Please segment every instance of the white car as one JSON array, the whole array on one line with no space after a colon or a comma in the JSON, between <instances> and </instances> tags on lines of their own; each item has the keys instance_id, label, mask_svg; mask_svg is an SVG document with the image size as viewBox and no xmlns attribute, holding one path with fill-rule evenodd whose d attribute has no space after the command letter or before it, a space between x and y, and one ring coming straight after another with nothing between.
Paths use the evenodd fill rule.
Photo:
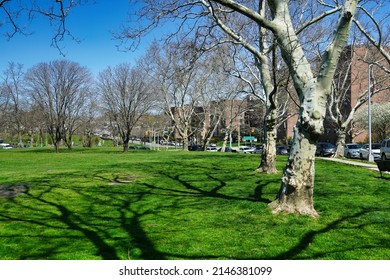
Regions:
<instances>
[{"instance_id":1,"label":"white car","mask_svg":"<svg viewBox=\"0 0 390 280\"><path fill-rule=\"evenodd\" d=\"M13 148L10 144L2 143L0 144L0 148L5 149L12 149Z\"/></svg>"},{"instance_id":2,"label":"white car","mask_svg":"<svg viewBox=\"0 0 390 280\"><path fill-rule=\"evenodd\" d=\"M212 152L217 152L218 151L217 147L215 147L209 146L208 148L207 146L207 151Z\"/></svg>"},{"instance_id":3,"label":"white car","mask_svg":"<svg viewBox=\"0 0 390 280\"><path fill-rule=\"evenodd\" d=\"M346 144L344 148L344 156L347 158L359 158L360 156L360 151L361 145L352 143L348 144Z\"/></svg>"},{"instance_id":4,"label":"white car","mask_svg":"<svg viewBox=\"0 0 390 280\"><path fill-rule=\"evenodd\" d=\"M387 160L390 159L390 139L384 139L381 144L380 152L382 161L383 160Z\"/></svg>"},{"instance_id":5,"label":"white car","mask_svg":"<svg viewBox=\"0 0 390 280\"><path fill-rule=\"evenodd\" d=\"M240 153L251 154L255 153L255 148L251 147L239 147L241 148L237 149L237 152Z\"/></svg>"},{"instance_id":6,"label":"white car","mask_svg":"<svg viewBox=\"0 0 390 280\"><path fill-rule=\"evenodd\" d=\"M381 145L378 143L372 143L371 146L371 154L372 154L374 159L379 159L380 157L380 149ZM364 159L368 160L369 150L369 144L364 144L360 149L359 153L360 157L360 159Z\"/></svg>"}]
</instances>

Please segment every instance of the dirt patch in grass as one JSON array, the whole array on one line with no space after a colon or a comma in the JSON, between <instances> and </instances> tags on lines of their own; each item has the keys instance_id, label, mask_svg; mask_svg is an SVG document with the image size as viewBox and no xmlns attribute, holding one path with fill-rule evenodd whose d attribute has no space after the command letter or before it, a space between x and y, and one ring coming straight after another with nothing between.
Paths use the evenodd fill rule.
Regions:
<instances>
[{"instance_id":1,"label":"dirt patch in grass","mask_svg":"<svg viewBox=\"0 0 390 280\"><path fill-rule=\"evenodd\" d=\"M138 178L138 176L129 174L119 174L115 176L114 180L109 183L109 185L119 185L128 184L132 182L136 179Z\"/></svg>"},{"instance_id":2,"label":"dirt patch in grass","mask_svg":"<svg viewBox=\"0 0 390 280\"><path fill-rule=\"evenodd\" d=\"M0 197L6 197L10 198L11 197L15 197L25 192L30 188L29 186L21 185L12 186L0 185Z\"/></svg>"}]
</instances>

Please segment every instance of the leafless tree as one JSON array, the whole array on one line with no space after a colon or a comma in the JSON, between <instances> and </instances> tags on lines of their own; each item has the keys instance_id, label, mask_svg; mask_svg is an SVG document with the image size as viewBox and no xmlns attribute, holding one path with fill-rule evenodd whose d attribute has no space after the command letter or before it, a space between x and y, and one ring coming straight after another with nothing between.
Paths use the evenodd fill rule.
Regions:
<instances>
[{"instance_id":1,"label":"leafless tree","mask_svg":"<svg viewBox=\"0 0 390 280\"><path fill-rule=\"evenodd\" d=\"M221 150L224 152L227 146L227 142L230 141L230 149L232 144L231 142L233 139L233 134L236 129L237 133L237 141L241 135L240 136L241 130L241 123L244 119L245 114L250 111L247 100L241 97L242 93L237 91L235 95L229 95L229 98L219 101L222 108L221 112L223 113L225 123L224 124L224 135L223 142Z\"/></svg>"},{"instance_id":2,"label":"leafless tree","mask_svg":"<svg viewBox=\"0 0 390 280\"><path fill-rule=\"evenodd\" d=\"M224 128L226 133L231 132L232 127L228 124L238 123L238 116L244 112L244 101L246 95L243 89L245 85L242 81L231 75L225 69L227 64L232 63L226 57L226 45L219 48L213 49L204 54L197 62L200 67L204 72L204 76L206 77L206 81L201 89L199 105L202 109L202 115L203 125L201 129L201 134L203 149L206 150L212 138L219 128ZM241 113L237 114L227 114L230 109Z\"/></svg>"},{"instance_id":3,"label":"leafless tree","mask_svg":"<svg viewBox=\"0 0 390 280\"><path fill-rule=\"evenodd\" d=\"M263 58L267 63L261 63L257 57L234 46L231 56L233 60L233 67L228 72L233 76L239 79L245 84L244 88L246 92L261 101L265 109L263 124L263 151L260 164L256 171L271 174L277 172L276 165L276 150L277 130L288 118L295 114L289 110L291 106L291 99L287 91L291 83L288 71L285 66L280 60L276 54L274 49L270 49L266 47L265 42L262 42L262 47L259 49L267 49L265 53L271 52L268 56L264 54Z\"/></svg>"},{"instance_id":4,"label":"leafless tree","mask_svg":"<svg viewBox=\"0 0 390 280\"><path fill-rule=\"evenodd\" d=\"M98 122L99 108L97 100L95 100L91 98L92 96L86 100L85 109L84 108L83 113L80 117L80 121L81 125L78 127L78 131L82 136L83 141L82 142L84 147L92 147L94 143L93 142L94 133L98 125Z\"/></svg>"},{"instance_id":5,"label":"leafless tree","mask_svg":"<svg viewBox=\"0 0 390 280\"><path fill-rule=\"evenodd\" d=\"M196 53L193 45L189 43L183 43L187 47L183 48L183 45L171 43L160 48L156 43L151 47L148 53L149 58L151 58L153 67L149 73L151 75L158 90L161 94L164 101L164 109L166 113L170 118L175 128L175 132L182 141L184 150L188 150L189 142L192 137L200 130L200 126L203 122L204 114L201 104L202 90L207 82L207 70L200 63L196 63Z\"/></svg>"},{"instance_id":6,"label":"leafless tree","mask_svg":"<svg viewBox=\"0 0 390 280\"><path fill-rule=\"evenodd\" d=\"M371 60L373 56L378 57L378 52L374 51L375 56L371 53L373 48L368 48L361 46L350 45L345 50L341 59L332 85L332 89L328 99L328 110L327 119L332 123L335 128L337 133L336 150L335 157L344 157L344 150L347 134L353 130L353 124L355 115L363 105L367 104L368 96L368 70L369 66L363 61ZM371 97L390 89L390 85L388 78L388 74L384 71L380 70L371 75L371 84L370 93ZM362 85L366 85L353 88L352 90L352 85ZM384 62L382 65L386 65Z\"/></svg>"},{"instance_id":7,"label":"leafless tree","mask_svg":"<svg viewBox=\"0 0 390 280\"><path fill-rule=\"evenodd\" d=\"M118 131L122 141L123 152L127 152L133 129L141 117L145 115L153 106L155 92L149 86L147 76L140 67L133 67L129 64L121 64L113 68L110 67L99 73L98 82L98 89L103 109L109 117L111 121Z\"/></svg>"},{"instance_id":8,"label":"leafless tree","mask_svg":"<svg viewBox=\"0 0 390 280\"><path fill-rule=\"evenodd\" d=\"M209 144L211 139L215 133L219 126L223 116L221 113L220 107L217 103L218 97L225 82L219 75L217 67L214 63L212 57L209 57L208 65L210 68L207 74L209 78L201 89L201 92L199 106L202 107L202 113L204 117L200 118L203 122L201 130L201 142L204 150L206 150Z\"/></svg>"},{"instance_id":9,"label":"leafless tree","mask_svg":"<svg viewBox=\"0 0 390 280\"><path fill-rule=\"evenodd\" d=\"M74 62L63 60L58 60L48 63L41 63L34 66L27 72L26 76L27 86L30 94L33 100L41 109L45 117L46 127L54 145L55 151L58 152L62 139L70 150L73 142L72 137L79 124L78 121L85 104L85 100L89 94L89 88L91 81L91 76L89 71L85 68Z\"/></svg>"},{"instance_id":10,"label":"leafless tree","mask_svg":"<svg viewBox=\"0 0 390 280\"><path fill-rule=\"evenodd\" d=\"M10 62L7 69L4 71L3 80L3 93L8 101L8 111L10 114L9 120L9 124L12 124L15 131L17 135L19 145L22 145L22 136L24 129L23 119L23 115L26 105L24 94L24 78L23 65Z\"/></svg>"},{"instance_id":11,"label":"leafless tree","mask_svg":"<svg viewBox=\"0 0 390 280\"><path fill-rule=\"evenodd\" d=\"M8 116L9 101L9 97L7 93L6 89L4 86L4 84L0 84L0 117L2 120L2 122L0 124L0 131L4 132L6 127ZM0 135L0 138L5 136Z\"/></svg>"},{"instance_id":12,"label":"leafless tree","mask_svg":"<svg viewBox=\"0 0 390 280\"><path fill-rule=\"evenodd\" d=\"M61 43L67 36L78 42L77 38L73 37L67 27L66 19L72 9L81 4L84 0L52 0L48 1L30 0L17 0L13 1L9 0L0 0L0 15L1 19L0 26L0 33L4 35L7 40L11 40L16 34L29 35L35 31L28 28L29 24L36 18L46 18L48 21L48 27L52 28L53 32L51 45L56 48L57 48L62 55L64 55L63 47ZM11 119L18 121L17 119L13 118Z\"/></svg>"},{"instance_id":13,"label":"leafless tree","mask_svg":"<svg viewBox=\"0 0 390 280\"><path fill-rule=\"evenodd\" d=\"M34 146L41 146L46 145L46 139L45 135L46 131L45 116L40 108L28 99L28 110L24 111L22 116L24 127L24 133L28 135L29 139L29 145Z\"/></svg>"}]
</instances>

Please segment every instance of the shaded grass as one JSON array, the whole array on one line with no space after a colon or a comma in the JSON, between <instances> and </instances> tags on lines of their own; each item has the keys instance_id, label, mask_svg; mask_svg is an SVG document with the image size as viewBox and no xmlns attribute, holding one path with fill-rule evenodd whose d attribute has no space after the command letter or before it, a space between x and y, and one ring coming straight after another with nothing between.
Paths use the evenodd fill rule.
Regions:
<instances>
[{"instance_id":1,"label":"shaded grass","mask_svg":"<svg viewBox=\"0 0 390 280\"><path fill-rule=\"evenodd\" d=\"M379 174L362 168L318 159L316 165L315 207L321 216L317 219L292 215L272 215L267 204L273 200L280 185L281 172L287 157L278 157L279 174L269 175L254 173L260 156L223 153L151 151L136 151L125 154L114 148L79 149L69 152L64 150L59 155L45 149L8 150L0 152L0 186L29 185L30 189L22 195L12 198L0 198L0 259L390 259L390 215L389 210L390 180L380 178Z\"/></svg>"}]
</instances>

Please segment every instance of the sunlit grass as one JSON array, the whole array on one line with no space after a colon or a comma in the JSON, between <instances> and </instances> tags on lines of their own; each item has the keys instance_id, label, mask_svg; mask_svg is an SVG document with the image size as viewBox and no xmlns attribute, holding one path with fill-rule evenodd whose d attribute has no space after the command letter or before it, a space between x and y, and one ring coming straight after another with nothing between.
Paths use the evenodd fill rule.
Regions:
<instances>
[{"instance_id":1,"label":"sunlit grass","mask_svg":"<svg viewBox=\"0 0 390 280\"><path fill-rule=\"evenodd\" d=\"M30 189L25 193L13 198L0 197L0 259L390 259L390 215L389 210L390 186L389 175L381 179L378 173L362 168L318 159L316 165L315 207L321 216L317 219L292 215L273 215L266 204L273 200L280 185L281 172L287 157L278 157L279 174L271 175L259 174L255 172L259 159L259 155L249 155L222 153L167 151L133 151L126 154L115 148L102 148L84 149L80 148L70 152L64 150L58 155L47 149L8 150L0 152L0 186L27 185Z\"/></svg>"}]
</instances>

